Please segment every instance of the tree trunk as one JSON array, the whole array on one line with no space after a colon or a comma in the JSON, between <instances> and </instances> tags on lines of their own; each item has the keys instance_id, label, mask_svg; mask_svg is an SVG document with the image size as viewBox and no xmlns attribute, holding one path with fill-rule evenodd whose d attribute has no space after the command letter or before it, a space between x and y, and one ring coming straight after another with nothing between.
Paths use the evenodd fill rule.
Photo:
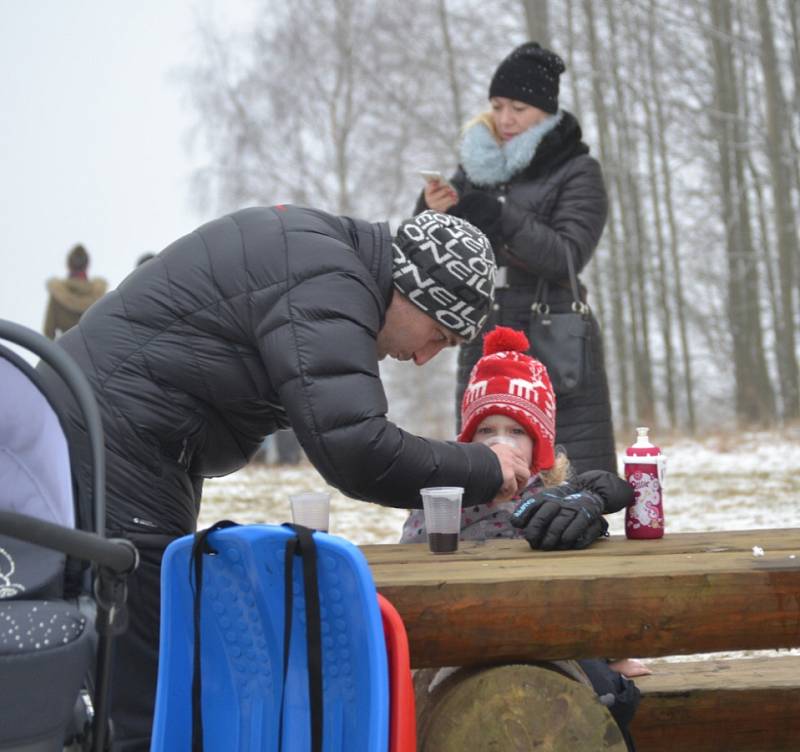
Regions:
<instances>
[{"instance_id":1,"label":"tree trunk","mask_svg":"<svg viewBox=\"0 0 800 752\"><path fill-rule=\"evenodd\" d=\"M619 728L608 710L597 698L588 679L576 661L558 661L538 664L488 666L481 668L459 668L438 682L437 670L419 670L414 678L416 701L419 752L462 752L466 750L501 750L505 752L528 752L533 749L551 752L573 752L578 749L596 752L625 752L626 746Z\"/></svg>"},{"instance_id":2,"label":"tree trunk","mask_svg":"<svg viewBox=\"0 0 800 752\"><path fill-rule=\"evenodd\" d=\"M791 27L791 54L794 85L793 98L793 107L795 114L800 113L800 19L798 19L798 5L797 0L787 0L786 5Z\"/></svg>"},{"instance_id":3,"label":"tree trunk","mask_svg":"<svg viewBox=\"0 0 800 752\"><path fill-rule=\"evenodd\" d=\"M527 36L529 40L535 41L544 47L550 48L551 43L548 0L522 0L525 14Z\"/></svg>"},{"instance_id":4,"label":"tree trunk","mask_svg":"<svg viewBox=\"0 0 800 752\"><path fill-rule=\"evenodd\" d=\"M614 204L609 194L609 207L607 223L607 229L609 240L609 276L611 292L612 322L612 336L614 348L621 421L623 427L631 427L629 378L628 377L628 329L625 323L624 300L620 282L622 277L619 258L619 252L614 219ZM616 169L610 162L611 149L609 143L609 121L605 105L605 83L601 74L600 56L596 34L592 0L583 0L583 7L587 23L587 32L592 70L592 98L597 124L600 158L604 170L613 174Z\"/></svg>"},{"instance_id":5,"label":"tree trunk","mask_svg":"<svg viewBox=\"0 0 800 752\"><path fill-rule=\"evenodd\" d=\"M668 278L670 273L667 264L660 191L657 161L656 130L664 124L660 121L654 122L652 109L647 96L642 96L641 101L646 121L648 173L653 208L654 230L656 241L656 258L658 301L660 316L662 345L664 350L664 375L666 391L666 410L670 428L674 430L677 426L674 368L676 364L672 340L672 314L669 302ZM638 38L638 47L639 59L646 60L646 51L640 34ZM642 65L640 86L643 92L647 92L647 72ZM651 34L648 41L651 46L655 43Z\"/></svg>"},{"instance_id":6,"label":"tree trunk","mask_svg":"<svg viewBox=\"0 0 800 752\"><path fill-rule=\"evenodd\" d=\"M719 162L728 266L728 313L733 346L736 414L742 423L765 425L773 421L775 416L774 394L768 378L763 347L759 307L758 269L755 262L747 203L747 187L744 180L744 152L746 142L739 119L738 86L734 69L732 44L733 32L729 0L708 0L713 25L709 31L715 80L714 105L710 114L720 154Z\"/></svg>"},{"instance_id":7,"label":"tree trunk","mask_svg":"<svg viewBox=\"0 0 800 752\"><path fill-rule=\"evenodd\" d=\"M768 224L769 211L764 193L765 179L755 164L752 153L748 152L746 156L747 175L756 199L756 205L752 213L758 234L757 240L766 281L766 290L776 290L776 271L777 263ZM742 118L754 132L767 133L762 110L757 106L754 111L750 108L751 90L749 75L750 61L740 56L738 74L741 87L741 104ZM775 342L779 342L780 310L778 295L767 295ZM747 9L739 5L737 20L741 28L748 28L751 19L746 17Z\"/></svg>"},{"instance_id":8,"label":"tree trunk","mask_svg":"<svg viewBox=\"0 0 800 752\"><path fill-rule=\"evenodd\" d=\"M456 74L457 61L450 34L447 5L445 0L438 0L438 11L443 41L444 56L446 63L456 132L463 126L465 119L461 102L461 95Z\"/></svg>"},{"instance_id":9,"label":"tree trunk","mask_svg":"<svg viewBox=\"0 0 800 752\"><path fill-rule=\"evenodd\" d=\"M791 51L792 69L794 86L792 94L792 112L794 119L800 119L800 22L798 4L797 0L787 0L787 13L790 19L791 31ZM792 160L795 191L800 195L800 160L796 159ZM795 155L800 151L794 126L788 130L792 154ZM795 268L795 292L798 297L798 313L800 313L800 262Z\"/></svg>"},{"instance_id":10,"label":"tree trunk","mask_svg":"<svg viewBox=\"0 0 800 752\"><path fill-rule=\"evenodd\" d=\"M637 151L630 134L628 107L621 79L615 14L611 1L606 1L610 40L608 52L615 97L614 117L617 136L617 169L616 174L622 225L625 230L624 244L626 261L625 265L628 299L633 302L630 319L634 354L633 362L637 424L653 426L655 422L655 398L653 386L648 315L649 310L645 260L649 245L641 218L641 208L638 197L640 192L634 172Z\"/></svg>"},{"instance_id":11,"label":"tree trunk","mask_svg":"<svg viewBox=\"0 0 800 752\"><path fill-rule=\"evenodd\" d=\"M352 136L352 121L355 113L353 99L355 80L352 32L352 18L354 10L351 0L336 3L334 27L334 42L339 53L334 71L334 88L328 102L329 126L333 141L337 182L338 212L346 215L353 213L353 205L350 190L350 140Z\"/></svg>"},{"instance_id":12,"label":"tree trunk","mask_svg":"<svg viewBox=\"0 0 800 752\"><path fill-rule=\"evenodd\" d=\"M585 128L584 116L578 84L580 76L576 68L574 18L574 0L565 0L567 23L566 60L572 102L571 109L581 126ZM598 248L590 265L590 272L592 281L591 298L591 307L597 318L602 332L611 331L605 298L605 285L603 279L603 244Z\"/></svg>"},{"instance_id":13,"label":"tree trunk","mask_svg":"<svg viewBox=\"0 0 800 752\"><path fill-rule=\"evenodd\" d=\"M762 185L763 181L754 164L752 158L748 157L747 164L757 201L757 215L759 235L759 242L762 249L763 260L766 277L767 289L772 290L776 289L775 274L773 268L770 239L767 223L767 209ZM771 315L776 329L779 325L780 317L779 304L776 296L769 294L768 298Z\"/></svg>"},{"instance_id":14,"label":"tree trunk","mask_svg":"<svg viewBox=\"0 0 800 752\"><path fill-rule=\"evenodd\" d=\"M780 315L777 321L777 360L784 419L793 420L800 417L800 391L798 387L798 369L795 345L794 303L794 263L800 253L797 231L791 199L791 175L789 166L793 158L786 133L791 129L772 35L773 29L767 0L758 0L758 13L761 36L761 59L765 88L767 143L776 225L778 256L780 303Z\"/></svg>"},{"instance_id":15,"label":"tree trunk","mask_svg":"<svg viewBox=\"0 0 800 752\"><path fill-rule=\"evenodd\" d=\"M689 342L686 305L684 296L683 269L678 249L679 230L674 207L672 181L667 143L667 133L668 121L663 110L663 98L661 88L660 74L661 68L656 61L655 36L657 9L655 0L651 0L649 19L649 78L657 125L657 137L662 179L664 186L664 201L669 233L669 252L674 278L673 296L680 338L681 359L686 400L687 422L690 434L696 433L696 421L694 397L693 368Z\"/></svg>"}]
</instances>

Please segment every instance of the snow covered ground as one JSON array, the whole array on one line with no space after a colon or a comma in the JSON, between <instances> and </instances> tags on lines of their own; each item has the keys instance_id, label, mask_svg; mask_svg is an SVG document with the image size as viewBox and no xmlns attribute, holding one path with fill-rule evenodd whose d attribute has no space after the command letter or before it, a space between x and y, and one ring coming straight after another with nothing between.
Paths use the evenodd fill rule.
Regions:
<instances>
[{"instance_id":1,"label":"snow covered ground","mask_svg":"<svg viewBox=\"0 0 800 752\"><path fill-rule=\"evenodd\" d=\"M800 426L779 432L754 432L710 436L700 440L678 438L663 441L654 436L668 460L664 502L667 533L702 531L780 528L800 528ZM230 519L242 523L259 522L280 523L291 519L288 496L299 491L325 489L326 484L312 466L305 464L295 467L269 467L254 465L232 475L206 482L199 526L204 527L220 519ZM349 499L330 488L331 494L331 532L346 537L357 544L397 542L407 512ZM730 652L674 657L669 660L698 660L702 658L752 657L791 653L800 654L800 650ZM624 534L624 514L609 516L611 534ZM797 549L800 555L800 532Z\"/></svg>"}]
</instances>

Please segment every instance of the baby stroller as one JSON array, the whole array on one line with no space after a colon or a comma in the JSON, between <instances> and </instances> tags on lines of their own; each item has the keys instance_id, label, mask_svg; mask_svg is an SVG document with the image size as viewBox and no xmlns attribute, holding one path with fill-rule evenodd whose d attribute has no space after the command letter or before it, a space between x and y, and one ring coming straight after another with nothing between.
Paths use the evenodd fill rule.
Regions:
<instances>
[{"instance_id":1,"label":"baby stroller","mask_svg":"<svg viewBox=\"0 0 800 752\"><path fill-rule=\"evenodd\" d=\"M70 389L85 419L93 460L93 519L80 519L70 461L70 449L59 416L59 406L50 402L36 371L12 350L0 344L0 750L19 752L59 752L67 746L68 750L106 750L109 742L107 701L109 688L111 640L124 621L125 577L136 568L137 551L129 541L104 539L105 479L102 426L91 388L80 370L62 349L43 336L12 322L0 320L0 341L18 345L48 363Z\"/></svg>"}]
</instances>

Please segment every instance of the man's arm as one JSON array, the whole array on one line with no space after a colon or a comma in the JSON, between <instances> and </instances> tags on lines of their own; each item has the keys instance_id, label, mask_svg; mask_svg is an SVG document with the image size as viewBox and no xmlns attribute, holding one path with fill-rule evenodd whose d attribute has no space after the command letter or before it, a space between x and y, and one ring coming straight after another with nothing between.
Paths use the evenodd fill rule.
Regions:
<instances>
[{"instance_id":1,"label":"man's arm","mask_svg":"<svg viewBox=\"0 0 800 752\"><path fill-rule=\"evenodd\" d=\"M390 506L408 507L410 500L420 507L419 489L427 486L452 485L465 487L464 505L486 503L495 497L510 472L507 459L504 467L496 453L481 445L438 441L412 435L386 419L388 405L378 369L376 336L381 324L381 305L376 298L377 290L354 269L342 269L312 276L290 290L278 308L287 307L264 324L259 346L272 383L276 386L284 408L306 454L326 481L350 497L373 501Z\"/></svg>"}]
</instances>

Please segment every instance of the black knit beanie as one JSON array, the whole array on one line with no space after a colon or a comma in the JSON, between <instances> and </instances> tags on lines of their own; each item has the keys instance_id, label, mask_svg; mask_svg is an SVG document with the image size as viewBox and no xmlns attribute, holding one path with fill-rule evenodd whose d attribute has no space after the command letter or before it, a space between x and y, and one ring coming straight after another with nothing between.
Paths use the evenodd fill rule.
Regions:
<instances>
[{"instance_id":1,"label":"black knit beanie","mask_svg":"<svg viewBox=\"0 0 800 752\"><path fill-rule=\"evenodd\" d=\"M558 109L559 76L566 69L563 60L557 55L534 42L528 42L516 48L500 63L491 81L489 89L489 97L504 97L524 102L549 113L556 113Z\"/></svg>"},{"instance_id":2,"label":"black knit beanie","mask_svg":"<svg viewBox=\"0 0 800 752\"><path fill-rule=\"evenodd\" d=\"M428 210L402 222L393 240L393 280L395 288L430 317L468 341L476 338L487 320L494 297L496 265L491 244L483 233L465 220L451 215Z\"/></svg>"}]
</instances>

